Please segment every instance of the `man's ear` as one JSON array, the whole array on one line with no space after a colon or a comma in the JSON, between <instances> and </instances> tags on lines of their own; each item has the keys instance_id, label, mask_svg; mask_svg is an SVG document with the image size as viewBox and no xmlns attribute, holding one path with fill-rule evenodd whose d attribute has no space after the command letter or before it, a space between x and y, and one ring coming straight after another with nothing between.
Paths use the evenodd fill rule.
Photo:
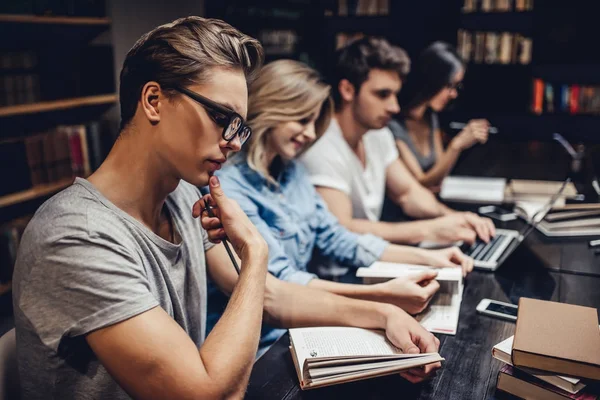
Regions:
<instances>
[{"instance_id":1,"label":"man's ear","mask_svg":"<svg viewBox=\"0 0 600 400\"><path fill-rule=\"evenodd\" d=\"M143 112L148 120L152 125L157 125L160 121L160 109L161 104L160 99L162 95L160 84L154 81L151 81L146 83L143 87L141 92L141 96L140 100Z\"/></svg>"},{"instance_id":2,"label":"man's ear","mask_svg":"<svg viewBox=\"0 0 600 400\"><path fill-rule=\"evenodd\" d=\"M353 84L351 83L346 79L342 79L338 84L338 88L340 95L340 96L344 101L349 102L353 101L355 96L355 88Z\"/></svg>"}]
</instances>

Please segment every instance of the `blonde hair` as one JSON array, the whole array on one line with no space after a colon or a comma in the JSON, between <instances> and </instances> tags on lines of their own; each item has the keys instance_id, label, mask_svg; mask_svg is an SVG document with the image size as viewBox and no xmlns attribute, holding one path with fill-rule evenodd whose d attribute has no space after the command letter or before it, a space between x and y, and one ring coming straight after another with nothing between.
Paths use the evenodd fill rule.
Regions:
<instances>
[{"instance_id":1,"label":"blonde hair","mask_svg":"<svg viewBox=\"0 0 600 400\"><path fill-rule=\"evenodd\" d=\"M129 51L124 61L120 77L121 129L124 129L134 116L143 86L150 81L157 81L167 94L174 95L176 86L186 86L192 83L203 83L207 78L212 67L223 67L243 70L247 80L251 81L258 73L263 63L263 48L257 40L244 34L222 20L190 16L159 26L142 36Z\"/></svg>"},{"instance_id":2,"label":"blonde hair","mask_svg":"<svg viewBox=\"0 0 600 400\"><path fill-rule=\"evenodd\" d=\"M298 121L311 116L315 109L319 108L319 114L315 123L315 131L317 139L322 136L329 124L333 109L333 103L330 97L330 86L324 83L319 73L305 64L294 60L277 60L266 65L261 71L260 75L249 85L248 123L253 131L246 154L246 160L250 168L263 174L270 183L277 185L276 181L271 177L265 164L267 135L278 125L285 122Z\"/></svg>"}]
</instances>

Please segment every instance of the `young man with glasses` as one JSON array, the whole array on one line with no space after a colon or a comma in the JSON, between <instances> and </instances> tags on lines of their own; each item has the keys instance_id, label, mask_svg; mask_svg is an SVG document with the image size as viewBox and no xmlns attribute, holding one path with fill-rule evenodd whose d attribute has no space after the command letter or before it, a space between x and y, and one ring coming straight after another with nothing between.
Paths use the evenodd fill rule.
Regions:
<instances>
[{"instance_id":1,"label":"young man with glasses","mask_svg":"<svg viewBox=\"0 0 600 400\"><path fill-rule=\"evenodd\" d=\"M244 125L247 108L247 82L256 74L264 56L260 44L222 21L190 16L159 27L140 38L127 55L120 75L121 133L104 163L88 179L76 178L75 183L42 205L23 234L13 279L17 350L23 399L155 399L242 398L257 349L262 316L280 326L349 325L385 330L389 339L406 352L437 351L440 343L402 310L390 305L350 299L279 281L267 273L268 245L238 205L224 194L214 173L232 152L238 151L251 132ZM205 338L207 274L232 298L212 333ZM238 277L224 247L216 244L226 237L233 247L242 269ZM440 364L404 373L412 381L422 380ZM201 200L197 187L209 184L211 194ZM217 218L208 218L205 211L209 197Z\"/></svg>"},{"instance_id":2,"label":"young man with glasses","mask_svg":"<svg viewBox=\"0 0 600 400\"><path fill-rule=\"evenodd\" d=\"M494 226L491 221L470 213L459 213L442 204L408 172L399 155L392 135L387 126L393 115L400 112L397 97L409 69L410 61L404 50L392 46L383 39L364 38L354 42L338 51L332 79L333 95L336 107L335 116L324 136L301 157L312 181L332 212L347 228L358 233L373 233L393 243L414 244L427 240L442 243L450 243L461 240L471 243L475 241L477 236L487 243L494 234ZM419 220L407 222L380 222L386 189L391 200L409 216Z\"/></svg>"}]
</instances>

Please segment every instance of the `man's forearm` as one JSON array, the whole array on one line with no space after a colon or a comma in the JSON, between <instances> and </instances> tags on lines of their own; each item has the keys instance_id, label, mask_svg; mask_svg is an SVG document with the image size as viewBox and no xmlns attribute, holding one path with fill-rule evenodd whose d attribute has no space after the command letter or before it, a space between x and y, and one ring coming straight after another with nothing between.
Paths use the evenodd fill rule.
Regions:
<instances>
[{"instance_id":1,"label":"man's forearm","mask_svg":"<svg viewBox=\"0 0 600 400\"><path fill-rule=\"evenodd\" d=\"M200 353L208 373L212 377L221 382L227 382L232 394L245 390L256 353L260 336L263 311L266 275L266 265L268 261L267 252L259 252L258 254L247 257L247 261L242 260L242 269L229 301L228 306L201 348Z\"/></svg>"},{"instance_id":2,"label":"man's forearm","mask_svg":"<svg viewBox=\"0 0 600 400\"><path fill-rule=\"evenodd\" d=\"M397 245L392 244L387 247L384 251L379 261L401 263L414 264L425 265L424 263L426 259L426 250L420 248L407 246Z\"/></svg>"},{"instance_id":3,"label":"man's forearm","mask_svg":"<svg viewBox=\"0 0 600 400\"><path fill-rule=\"evenodd\" d=\"M317 326L352 326L373 329L385 329L388 314L396 307L387 304L355 299L337 295L323 290L281 281L277 281L274 277L268 275L267 280L268 291L265 300L265 316L271 324L287 328Z\"/></svg>"},{"instance_id":4,"label":"man's forearm","mask_svg":"<svg viewBox=\"0 0 600 400\"><path fill-rule=\"evenodd\" d=\"M428 190L421 186L418 186L400 198L396 202L403 210L406 214L414 218L420 219L429 218L434 218L445 215L453 211L447 207L436 199L434 195Z\"/></svg>"},{"instance_id":5,"label":"man's forearm","mask_svg":"<svg viewBox=\"0 0 600 400\"><path fill-rule=\"evenodd\" d=\"M335 282L319 279L314 279L309 282L308 287L323 290L338 295L363 300L376 301L379 297L377 291L378 285L351 284Z\"/></svg>"},{"instance_id":6,"label":"man's forearm","mask_svg":"<svg viewBox=\"0 0 600 400\"><path fill-rule=\"evenodd\" d=\"M421 221L399 222L389 222L371 221L367 219L353 219L342 223L345 227L354 232L362 234L370 233L393 243L410 244L416 244L424 240L427 235L426 225Z\"/></svg>"}]
</instances>

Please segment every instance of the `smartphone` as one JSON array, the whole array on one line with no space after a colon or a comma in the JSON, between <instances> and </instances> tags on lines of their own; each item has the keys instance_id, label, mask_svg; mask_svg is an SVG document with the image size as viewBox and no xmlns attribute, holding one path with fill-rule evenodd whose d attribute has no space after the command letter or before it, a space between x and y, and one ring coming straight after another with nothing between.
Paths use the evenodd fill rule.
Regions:
<instances>
[{"instance_id":1,"label":"smartphone","mask_svg":"<svg viewBox=\"0 0 600 400\"><path fill-rule=\"evenodd\" d=\"M481 300L476 309L479 313L500 318L505 319L511 321L516 321L517 319L518 306L513 304L498 301L485 298Z\"/></svg>"},{"instance_id":2,"label":"smartphone","mask_svg":"<svg viewBox=\"0 0 600 400\"><path fill-rule=\"evenodd\" d=\"M488 206L484 206L480 207L478 211L481 215L501 221L505 222L517 219L517 215L515 213L493 205Z\"/></svg>"}]
</instances>

